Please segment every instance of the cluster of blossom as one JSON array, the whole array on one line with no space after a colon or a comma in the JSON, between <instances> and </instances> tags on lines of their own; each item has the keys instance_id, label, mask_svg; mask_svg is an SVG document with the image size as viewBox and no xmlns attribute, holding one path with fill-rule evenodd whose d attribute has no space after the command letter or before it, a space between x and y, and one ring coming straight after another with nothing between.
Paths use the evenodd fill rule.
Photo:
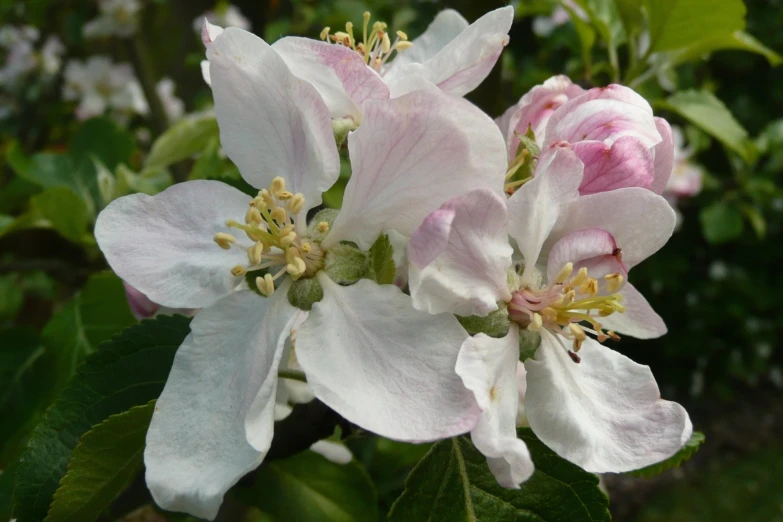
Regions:
<instances>
[{"instance_id":1,"label":"cluster of blossom","mask_svg":"<svg viewBox=\"0 0 783 522\"><path fill-rule=\"evenodd\" d=\"M38 30L32 26L16 27L7 25L0 28L0 47L5 55L5 60L0 69L0 91L4 93L13 94L30 79L31 75L39 74L48 79L58 73L61 66L61 57L65 49L57 37L51 36L47 38L40 50L34 48L40 37ZM8 116L13 108L12 99L4 96L0 100L0 118Z\"/></svg>"},{"instance_id":2,"label":"cluster of blossom","mask_svg":"<svg viewBox=\"0 0 783 522\"><path fill-rule=\"evenodd\" d=\"M487 76L507 43L514 8L493 10L471 25L452 9L441 12L425 32L413 41L365 15L362 30L322 31L322 41L288 37L271 45L243 30L205 25L202 38L208 50L205 76L212 88L222 145L247 182L261 191L252 196L217 181L182 182L155 196L139 194L116 199L97 217L96 241L117 274L153 301L169 308L199 309L179 350L148 430L145 457L147 485L160 507L214 519L227 489L262 462L272 441L276 411L296 393L278 381L278 371L295 369L307 376L303 396L317 398L352 423L385 437L417 443L469 433L501 485L516 489L535 469L524 442L516 437L517 425L529 425L539 438L562 457L592 472L623 472L656 463L677 452L691 435L692 425L683 407L662 399L650 370L602 344L623 334L652 339L667 331L661 319L628 281L631 269L661 248L673 232L676 215L661 195L670 177L674 155L671 129L637 93L619 85L585 90L558 76L533 89L496 121L462 98ZM345 133L352 171L340 211L318 210L322 194L339 179L341 142ZM380 276L374 260L377 244L392 244L395 273Z\"/></svg>"}]
</instances>

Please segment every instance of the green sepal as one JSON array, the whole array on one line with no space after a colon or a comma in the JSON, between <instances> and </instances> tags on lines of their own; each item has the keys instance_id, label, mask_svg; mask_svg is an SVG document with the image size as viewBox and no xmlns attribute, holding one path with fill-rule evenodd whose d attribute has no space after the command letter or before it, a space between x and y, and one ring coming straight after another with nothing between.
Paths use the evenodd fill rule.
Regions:
<instances>
[{"instance_id":1,"label":"green sepal","mask_svg":"<svg viewBox=\"0 0 783 522\"><path fill-rule=\"evenodd\" d=\"M492 312L485 317L469 316L465 317L461 316L456 316L463 327L472 335L483 333L491 337L498 338L504 337L507 334L510 327L506 303L500 302L498 310Z\"/></svg>"},{"instance_id":2,"label":"green sepal","mask_svg":"<svg viewBox=\"0 0 783 522\"><path fill-rule=\"evenodd\" d=\"M319 223L325 222L329 225L330 229L339 212L337 209L326 208L320 211L312 218L308 227L307 237L314 242L321 243L328 234L328 230L325 232L321 232L318 228Z\"/></svg>"},{"instance_id":3,"label":"green sepal","mask_svg":"<svg viewBox=\"0 0 783 522\"><path fill-rule=\"evenodd\" d=\"M382 234L375 242L369 250L369 277L379 284L393 284L396 272L396 266L393 258L394 250L387 234Z\"/></svg>"},{"instance_id":4,"label":"green sepal","mask_svg":"<svg viewBox=\"0 0 783 522\"><path fill-rule=\"evenodd\" d=\"M519 341L520 362L525 362L526 360L534 357L536 351L541 343L541 336L538 332L534 332L520 328Z\"/></svg>"},{"instance_id":5,"label":"green sepal","mask_svg":"<svg viewBox=\"0 0 783 522\"><path fill-rule=\"evenodd\" d=\"M361 250L349 244L341 243L330 248L327 252L325 258L324 272L335 282L342 285L349 285L354 283L363 278L367 277L369 272L368 253Z\"/></svg>"},{"instance_id":6,"label":"green sepal","mask_svg":"<svg viewBox=\"0 0 783 522\"><path fill-rule=\"evenodd\" d=\"M305 311L310 311L313 304L323 299L323 290L319 282L315 277L295 280L289 289L287 296L290 304L295 307Z\"/></svg>"}]
</instances>

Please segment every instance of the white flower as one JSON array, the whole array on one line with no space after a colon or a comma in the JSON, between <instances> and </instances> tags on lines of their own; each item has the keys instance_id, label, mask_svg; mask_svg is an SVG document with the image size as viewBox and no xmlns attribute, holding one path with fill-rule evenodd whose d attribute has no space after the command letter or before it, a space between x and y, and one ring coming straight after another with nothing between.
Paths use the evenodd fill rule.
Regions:
<instances>
[{"instance_id":1,"label":"white flower","mask_svg":"<svg viewBox=\"0 0 783 522\"><path fill-rule=\"evenodd\" d=\"M217 8L209 11L194 19L193 24L193 29L199 34L202 30L205 18L210 23L222 27L235 27L249 31L251 28L251 23L241 12L237 6L230 4L220 4Z\"/></svg>"},{"instance_id":2,"label":"white flower","mask_svg":"<svg viewBox=\"0 0 783 522\"><path fill-rule=\"evenodd\" d=\"M702 187L703 171L702 167L692 162L691 159L693 152L691 149L684 146L684 137L682 131L679 127L672 127L673 142L674 146L673 161L674 164L671 176L668 181L664 194L676 198L697 196L701 191Z\"/></svg>"},{"instance_id":3,"label":"white flower","mask_svg":"<svg viewBox=\"0 0 783 522\"><path fill-rule=\"evenodd\" d=\"M534 177L506 201L492 192L477 190L453 199L428 216L412 237L408 248L411 295L416 308L434 313L452 311L464 315L486 316L503 303L512 322L508 335L500 340L481 334L466 341L458 357L457 370L485 413L471 436L502 485L514 487L533 473L527 450L515 438L515 423L519 402L516 377L520 334L540 333L541 341L534 358L526 360L525 415L537 436L561 456L591 472L624 472L658 462L674 454L689 439L692 428L686 412L678 404L662 400L649 368L638 364L586 336L587 331L602 341L624 333L645 339L665 334L665 325L637 290L626 282L628 271L663 246L673 232L675 217L666 200L648 190L633 186L579 197L585 167L572 149L561 142L543 154ZM509 236L515 241L522 258L523 272L513 271ZM544 262L543 274L536 266Z\"/></svg>"},{"instance_id":4,"label":"white flower","mask_svg":"<svg viewBox=\"0 0 783 522\"><path fill-rule=\"evenodd\" d=\"M170 122L178 121L185 113L185 103L174 94L176 87L175 83L170 78L164 77L157 83L156 88L157 93L163 105L165 111Z\"/></svg>"},{"instance_id":5,"label":"white flower","mask_svg":"<svg viewBox=\"0 0 783 522\"><path fill-rule=\"evenodd\" d=\"M129 64L114 64L110 58L105 56L92 56L85 62L74 60L69 61L65 68L63 94L64 99L71 101L80 101L76 111L77 118L84 119L103 114L107 109L118 115L147 114L148 107L140 86Z\"/></svg>"},{"instance_id":6,"label":"white flower","mask_svg":"<svg viewBox=\"0 0 783 522\"><path fill-rule=\"evenodd\" d=\"M353 35L353 25L348 23L345 32L330 33L327 27L321 35L326 41L295 37L284 37L271 46L282 58L295 76L312 84L324 100L334 119L351 118L358 126L363 118L364 104L370 101L394 98L415 90L436 89L458 96L463 96L477 87L490 72L508 41L508 32L513 21L513 7L506 7L489 12L471 25L454 10L443 10L423 34L410 43L404 33L398 32L393 43L385 22L376 22L370 27L370 13L365 13L361 41ZM222 28L206 23L202 32L202 40L208 48L221 32ZM202 64L205 81L210 82L208 65Z\"/></svg>"},{"instance_id":7,"label":"white flower","mask_svg":"<svg viewBox=\"0 0 783 522\"><path fill-rule=\"evenodd\" d=\"M137 30L139 14L143 4L138 0L98 0L98 4L100 12L99 16L86 24L83 28L84 37L88 39L102 37L117 36L125 38L134 34Z\"/></svg>"},{"instance_id":8,"label":"white flower","mask_svg":"<svg viewBox=\"0 0 783 522\"><path fill-rule=\"evenodd\" d=\"M48 36L40 52L35 50L35 43L39 38L39 33L34 27L28 26L17 28L13 26L3 26L0 30L0 47L5 48L7 52L5 62L0 69L0 86L10 90L18 85L33 72L40 71L45 75L50 76L56 74L59 70L61 62L60 58L64 51L63 45L56 36Z\"/></svg>"},{"instance_id":9,"label":"white flower","mask_svg":"<svg viewBox=\"0 0 783 522\"><path fill-rule=\"evenodd\" d=\"M459 348L468 335L451 314L423 315L397 287L363 279L350 287L336 284L324 270L325 262L349 241L365 251L386 230L409 235L426 215L451 197L477 186L501 193L505 168L504 140L492 121L467 101L437 92L417 92L392 100L367 102L362 126L347 137L353 172L346 189L343 208L332 222L306 223L307 212L321 202L321 194L339 178L339 160L329 110L313 86L295 77L278 54L262 40L242 30L229 28L208 47L213 92L222 145L247 182L263 189L255 199L217 181L192 181L173 186L154 197L138 194L115 200L98 216L95 238L115 272L154 301L169 307L203 308L191 323L191 333L180 348L148 432L145 459L148 485L157 503L166 509L185 511L201 517L214 517L226 490L263 460L272 438L278 371L284 347L300 311L289 303L288 292L318 282L324 297L314 304L296 334L295 353L315 396L348 420L389 438L416 441L431 440L466 432L474 427L479 410L453 370ZM241 287L247 273L257 273L256 284L267 299Z\"/></svg>"}]
</instances>

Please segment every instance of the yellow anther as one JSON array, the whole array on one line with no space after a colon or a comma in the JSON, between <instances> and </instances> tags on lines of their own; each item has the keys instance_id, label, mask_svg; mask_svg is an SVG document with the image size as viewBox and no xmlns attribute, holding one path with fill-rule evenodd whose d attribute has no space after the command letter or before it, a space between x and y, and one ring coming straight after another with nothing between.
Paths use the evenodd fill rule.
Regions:
<instances>
[{"instance_id":1,"label":"yellow anther","mask_svg":"<svg viewBox=\"0 0 783 522\"><path fill-rule=\"evenodd\" d=\"M222 248L226 250L230 249L231 245L232 244L236 243L236 238L232 235L227 233L219 232L214 235L213 240Z\"/></svg>"},{"instance_id":2,"label":"yellow anther","mask_svg":"<svg viewBox=\"0 0 783 522\"><path fill-rule=\"evenodd\" d=\"M286 190L286 183L284 178L277 176L272 181L270 185L269 192L271 195L276 196L282 191Z\"/></svg>"},{"instance_id":3,"label":"yellow anther","mask_svg":"<svg viewBox=\"0 0 783 522\"><path fill-rule=\"evenodd\" d=\"M543 325L543 319L539 313L533 313L533 314L527 327L528 330L533 331L540 331Z\"/></svg>"},{"instance_id":4,"label":"yellow anther","mask_svg":"<svg viewBox=\"0 0 783 522\"><path fill-rule=\"evenodd\" d=\"M289 233L293 232L295 228L294 225L290 224L281 228L280 231L279 235L282 236L288 235Z\"/></svg>"},{"instance_id":5,"label":"yellow anther","mask_svg":"<svg viewBox=\"0 0 783 522\"><path fill-rule=\"evenodd\" d=\"M293 214L298 214L303 208L305 203L305 199L303 194L297 193L289 203L289 211Z\"/></svg>"},{"instance_id":6,"label":"yellow anther","mask_svg":"<svg viewBox=\"0 0 783 522\"><path fill-rule=\"evenodd\" d=\"M363 14L363 20L365 24L369 24L369 22L371 18L371 14L369 11L365 11Z\"/></svg>"},{"instance_id":7,"label":"yellow anther","mask_svg":"<svg viewBox=\"0 0 783 522\"><path fill-rule=\"evenodd\" d=\"M304 261L300 258L294 258L292 263L286 264L286 270L292 277L295 280L301 277L306 271L306 265Z\"/></svg>"},{"instance_id":8,"label":"yellow anther","mask_svg":"<svg viewBox=\"0 0 783 522\"><path fill-rule=\"evenodd\" d=\"M615 333L616 332L609 330L611 331L607 331L606 333L611 339L615 341L619 341L621 340L620 336Z\"/></svg>"},{"instance_id":9,"label":"yellow anther","mask_svg":"<svg viewBox=\"0 0 783 522\"><path fill-rule=\"evenodd\" d=\"M596 295L598 288L598 283L596 279L592 278L588 278L579 285L580 293L584 294L588 294L592 296Z\"/></svg>"},{"instance_id":10,"label":"yellow anther","mask_svg":"<svg viewBox=\"0 0 783 522\"><path fill-rule=\"evenodd\" d=\"M557 313L554 309L550 307L545 307L540 313L543 319L547 324L551 324L557 322Z\"/></svg>"},{"instance_id":11,"label":"yellow anther","mask_svg":"<svg viewBox=\"0 0 783 522\"><path fill-rule=\"evenodd\" d=\"M260 224L264 221L258 209L254 205L247 210L245 218L245 222L249 224L251 223Z\"/></svg>"},{"instance_id":12,"label":"yellow anther","mask_svg":"<svg viewBox=\"0 0 783 522\"><path fill-rule=\"evenodd\" d=\"M231 270L232 275L239 277L243 276L248 272L245 268L240 265L235 265Z\"/></svg>"},{"instance_id":13,"label":"yellow anther","mask_svg":"<svg viewBox=\"0 0 783 522\"><path fill-rule=\"evenodd\" d=\"M289 247L286 251L285 256L286 262L289 263L294 263L294 260L301 257L301 255L298 249L294 247Z\"/></svg>"},{"instance_id":14,"label":"yellow anther","mask_svg":"<svg viewBox=\"0 0 783 522\"><path fill-rule=\"evenodd\" d=\"M407 34L402 31L397 31L396 33L399 38L403 41L407 41L408 39L408 38Z\"/></svg>"},{"instance_id":15,"label":"yellow anther","mask_svg":"<svg viewBox=\"0 0 783 522\"><path fill-rule=\"evenodd\" d=\"M324 27L320 34L320 38L323 40L327 40L329 35L330 29L330 27L326 26L328 27Z\"/></svg>"},{"instance_id":16,"label":"yellow anther","mask_svg":"<svg viewBox=\"0 0 783 522\"><path fill-rule=\"evenodd\" d=\"M281 207L275 207L271 212L270 217L275 221L280 224L286 221L288 216L286 210Z\"/></svg>"},{"instance_id":17,"label":"yellow anther","mask_svg":"<svg viewBox=\"0 0 783 522\"><path fill-rule=\"evenodd\" d=\"M270 207L274 206L274 199L267 189L263 189L258 193L258 197L255 199L260 199L264 203L265 207ZM261 208L257 203L256 205L260 210Z\"/></svg>"},{"instance_id":18,"label":"yellow anther","mask_svg":"<svg viewBox=\"0 0 783 522\"><path fill-rule=\"evenodd\" d=\"M555 278L555 284L563 284L573 271L573 263L569 262L561 269Z\"/></svg>"},{"instance_id":19,"label":"yellow anther","mask_svg":"<svg viewBox=\"0 0 783 522\"><path fill-rule=\"evenodd\" d=\"M299 250L303 253L306 254L310 252L312 248L311 244L309 243L304 243L300 246Z\"/></svg>"},{"instance_id":20,"label":"yellow anther","mask_svg":"<svg viewBox=\"0 0 783 522\"><path fill-rule=\"evenodd\" d=\"M275 289L274 284L274 280L270 274L266 274L263 278L258 276L255 281L257 287L262 294L268 297L273 294Z\"/></svg>"},{"instance_id":21,"label":"yellow anther","mask_svg":"<svg viewBox=\"0 0 783 522\"><path fill-rule=\"evenodd\" d=\"M383 34L381 47L383 54L388 53L391 48L391 42L387 33L384 32Z\"/></svg>"},{"instance_id":22,"label":"yellow anther","mask_svg":"<svg viewBox=\"0 0 783 522\"><path fill-rule=\"evenodd\" d=\"M280 191L277 195L277 198L281 201L285 201L290 200L292 199L294 195L289 191L283 190L284 191Z\"/></svg>"},{"instance_id":23,"label":"yellow anther","mask_svg":"<svg viewBox=\"0 0 783 522\"><path fill-rule=\"evenodd\" d=\"M350 46L353 47L354 41L353 26L352 22L348 21L345 26L346 32L348 35L350 40L349 41Z\"/></svg>"},{"instance_id":24,"label":"yellow anther","mask_svg":"<svg viewBox=\"0 0 783 522\"><path fill-rule=\"evenodd\" d=\"M296 239L297 238L297 234L293 232L281 237L280 241L282 249L283 248L287 248L291 246Z\"/></svg>"},{"instance_id":25,"label":"yellow anther","mask_svg":"<svg viewBox=\"0 0 783 522\"><path fill-rule=\"evenodd\" d=\"M407 41L399 41L394 46L397 51L403 51L410 48L414 45L413 42Z\"/></svg>"},{"instance_id":26,"label":"yellow anther","mask_svg":"<svg viewBox=\"0 0 783 522\"><path fill-rule=\"evenodd\" d=\"M248 256L251 264L256 265L260 264L262 260L262 256L265 250L265 246L262 242L258 242L248 249Z\"/></svg>"},{"instance_id":27,"label":"yellow anther","mask_svg":"<svg viewBox=\"0 0 783 522\"><path fill-rule=\"evenodd\" d=\"M336 42L345 45L350 45L350 35L344 32L340 31L335 33L333 38L334 38Z\"/></svg>"},{"instance_id":28,"label":"yellow anther","mask_svg":"<svg viewBox=\"0 0 783 522\"><path fill-rule=\"evenodd\" d=\"M573 288L577 287L580 285L586 280L588 276L586 267L582 267L572 279L568 284Z\"/></svg>"},{"instance_id":29,"label":"yellow anther","mask_svg":"<svg viewBox=\"0 0 783 522\"><path fill-rule=\"evenodd\" d=\"M317 228L319 232L324 233L329 231L330 227L329 223L325 221L322 221L318 223Z\"/></svg>"},{"instance_id":30,"label":"yellow anther","mask_svg":"<svg viewBox=\"0 0 783 522\"><path fill-rule=\"evenodd\" d=\"M617 272L612 274L608 274L604 276L606 282L606 286L607 292L611 293L615 293L621 287L624 280L623 276Z\"/></svg>"}]
</instances>

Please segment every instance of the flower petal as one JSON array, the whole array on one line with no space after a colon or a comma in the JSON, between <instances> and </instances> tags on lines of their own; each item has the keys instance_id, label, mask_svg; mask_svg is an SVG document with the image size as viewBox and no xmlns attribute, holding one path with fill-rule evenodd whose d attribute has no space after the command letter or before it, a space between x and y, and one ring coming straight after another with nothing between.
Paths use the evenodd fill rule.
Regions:
<instances>
[{"instance_id":1,"label":"flower petal","mask_svg":"<svg viewBox=\"0 0 783 522\"><path fill-rule=\"evenodd\" d=\"M233 266L247 263L247 254L240 248L222 249L212 240L216 232L227 232L225 222L229 219L241 219L246 211L249 197L233 187L217 181L198 180L177 184L154 196L142 194L129 195L115 200L99 214L95 228L95 234L98 244L111 267L120 277L156 303L170 308L202 308L229 293L241 282L242 278L233 276L230 271ZM250 246L250 241L243 237L237 237L238 243Z\"/></svg>"},{"instance_id":2,"label":"flower petal","mask_svg":"<svg viewBox=\"0 0 783 522\"><path fill-rule=\"evenodd\" d=\"M644 98L629 88L614 84L606 87L594 88L579 96L570 100L554 113L547 124L544 147L561 140L571 143L587 140L606 141L609 145L619 138L626 135L634 136L641 140L645 147L650 148L661 142L662 138L656 127L651 107Z\"/></svg>"},{"instance_id":3,"label":"flower petal","mask_svg":"<svg viewBox=\"0 0 783 522\"><path fill-rule=\"evenodd\" d=\"M640 187L649 189L653 183L653 155L638 138L630 136L622 136L609 146L601 141L582 141L574 144L573 148L585 165L583 182L580 187L580 194L584 195L608 191L624 187Z\"/></svg>"},{"instance_id":4,"label":"flower petal","mask_svg":"<svg viewBox=\"0 0 783 522\"><path fill-rule=\"evenodd\" d=\"M321 196L336 180L339 174L339 158L333 134L329 111L315 88L308 83L295 77L278 54L265 42L252 34L237 28L228 28L207 49L216 114L220 130L221 143L230 159L237 165L243 177L256 188L266 188L274 177L281 176L288 182L288 191L302 193L306 199L305 212L321 203Z\"/></svg>"},{"instance_id":5,"label":"flower petal","mask_svg":"<svg viewBox=\"0 0 783 522\"><path fill-rule=\"evenodd\" d=\"M509 235L516 241L525 261L523 280L529 277L538 260L541 249L564 210L566 203L578 198L578 188L583 178L583 165L572 149L566 145L556 145L543 155L537 167L535 177L515 192L508 201L509 223Z\"/></svg>"},{"instance_id":6,"label":"flower petal","mask_svg":"<svg viewBox=\"0 0 783 522\"><path fill-rule=\"evenodd\" d=\"M459 348L468 335L451 314L430 315L414 310L409 297L392 285L379 286L366 278L349 287L339 286L324 275L319 275L325 298L313 306L309 316L297 333L296 350L299 361L316 396L349 421L385 437L415 442L440 439L467 432L475 426L479 412L471 393L465 388L454 370Z\"/></svg>"},{"instance_id":7,"label":"flower petal","mask_svg":"<svg viewBox=\"0 0 783 522\"><path fill-rule=\"evenodd\" d=\"M657 338L667 333L667 328L663 320L653 309L641 293L630 284L626 283L620 292L623 297L623 303L627 310L623 313L615 313L600 320L605 329L640 339L650 339Z\"/></svg>"},{"instance_id":8,"label":"flower petal","mask_svg":"<svg viewBox=\"0 0 783 522\"><path fill-rule=\"evenodd\" d=\"M591 228L599 228L611 233L622 253L622 259L629 270L661 248L672 235L676 221L675 213L665 199L648 190L635 187L630 187L580 197L570 203L544 245L544 251L548 251L558 240L571 232Z\"/></svg>"},{"instance_id":9,"label":"flower petal","mask_svg":"<svg viewBox=\"0 0 783 522\"><path fill-rule=\"evenodd\" d=\"M390 72L395 68L410 63L423 63L432 58L453 40L469 27L469 22L459 13L453 9L444 9L439 12L424 32L413 40L413 45L395 57L385 71Z\"/></svg>"},{"instance_id":10,"label":"flower petal","mask_svg":"<svg viewBox=\"0 0 783 522\"><path fill-rule=\"evenodd\" d=\"M367 250L381 233L392 229L408 237L425 217L450 198L476 188L487 188L501 194L506 168L505 147L499 131L490 118L467 101L440 92L418 91L393 100L367 102L364 123L348 136L348 145L353 171L344 193L343 206L323 244L327 248L342 240L353 241Z\"/></svg>"},{"instance_id":11,"label":"flower petal","mask_svg":"<svg viewBox=\"0 0 783 522\"><path fill-rule=\"evenodd\" d=\"M409 285L414 307L432 314L450 312L465 316L475 315L484 316L497 309L497 301L509 301L511 297L507 283L507 270L511 267L513 249L509 244L506 224L508 220L505 201L493 191L481 189L453 198L427 217L424 222L412 235L408 250L408 256L412 263L409 269Z\"/></svg>"},{"instance_id":12,"label":"flower petal","mask_svg":"<svg viewBox=\"0 0 783 522\"><path fill-rule=\"evenodd\" d=\"M573 263L573 268L575 272L583 267L587 269L589 276L599 280L599 291L603 294L606 284L604 276L610 274L620 274L627 280L627 270L617 249L617 244L613 236L607 231L600 229L584 229L565 236L556 243L549 254L547 265L547 281L552 282L562 268L569 262Z\"/></svg>"},{"instance_id":13,"label":"flower petal","mask_svg":"<svg viewBox=\"0 0 783 522\"><path fill-rule=\"evenodd\" d=\"M674 146L672 129L665 119L656 117L655 120L656 127L663 139L653 150L654 156L654 180L650 189L657 194L662 194L666 188L673 170L674 162Z\"/></svg>"},{"instance_id":14,"label":"flower petal","mask_svg":"<svg viewBox=\"0 0 783 522\"><path fill-rule=\"evenodd\" d=\"M359 124L362 120L362 104L369 99L389 99L389 88L376 72L367 66L358 53L344 46L306 38L294 37L284 37L271 46L283 59L295 76L312 84L321 96L329 109L333 118L351 117Z\"/></svg>"},{"instance_id":15,"label":"flower petal","mask_svg":"<svg viewBox=\"0 0 783 522\"><path fill-rule=\"evenodd\" d=\"M543 330L541 345L533 358L526 361L527 376L526 411L531 428L542 441L562 457L591 472L623 472L644 467L662 461L677 452L691 436L692 426L687 413L679 404L661 399L659 390L649 367L640 365L591 339L585 341L579 353L582 362L575 364L553 333Z\"/></svg>"},{"instance_id":16,"label":"flower petal","mask_svg":"<svg viewBox=\"0 0 783 522\"><path fill-rule=\"evenodd\" d=\"M479 422L471 433L471 439L478 450L487 457L489 465L499 484L508 488L516 488L533 474L534 468L528 449L523 441L517 438L516 423L519 401L517 378L517 365L519 357L519 329L513 326L506 337L498 339L481 334L468 338L461 347L456 365L456 373L461 377L466 388L472 391L482 411Z\"/></svg>"},{"instance_id":17,"label":"flower petal","mask_svg":"<svg viewBox=\"0 0 783 522\"><path fill-rule=\"evenodd\" d=\"M276 368L287 331L279 319L281 308L289 307L283 292L280 299L264 299L249 290L231 294L198 314L191 324L191 333L177 352L169 378L157 403L147 436L145 453L146 481L156 503L166 510L187 512L194 516L211 519L215 517L226 491L242 477L260 464L264 455L250 445L246 437L245 418L253 400L267 388L269 372L276 377ZM264 317L265 312L278 318Z\"/></svg>"},{"instance_id":18,"label":"flower petal","mask_svg":"<svg viewBox=\"0 0 783 522\"><path fill-rule=\"evenodd\" d=\"M209 47L214 41L214 40L224 32L224 28L214 24L211 24L205 16L201 31L201 36L202 42L205 47Z\"/></svg>"},{"instance_id":19,"label":"flower petal","mask_svg":"<svg viewBox=\"0 0 783 522\"><path fill-rule=\"evenodd\" d=\"M456 96L463 96L477 87L491 71L509 39L508 34L513 22L514 14L514 7L507 6L487 13L452 39L439 51L422 63L415 63L408 57L409 62L393 67L386 73L385 78L390 87L393 97L397 97L408 92L397 87L397 82L407 76L421 76L435 84L443 91ZM451 31L456 24L449 22ZM406 51L400 55L405 56ZM414 49L418 38L414 43Z\"/></svg>"}]
</instances>

